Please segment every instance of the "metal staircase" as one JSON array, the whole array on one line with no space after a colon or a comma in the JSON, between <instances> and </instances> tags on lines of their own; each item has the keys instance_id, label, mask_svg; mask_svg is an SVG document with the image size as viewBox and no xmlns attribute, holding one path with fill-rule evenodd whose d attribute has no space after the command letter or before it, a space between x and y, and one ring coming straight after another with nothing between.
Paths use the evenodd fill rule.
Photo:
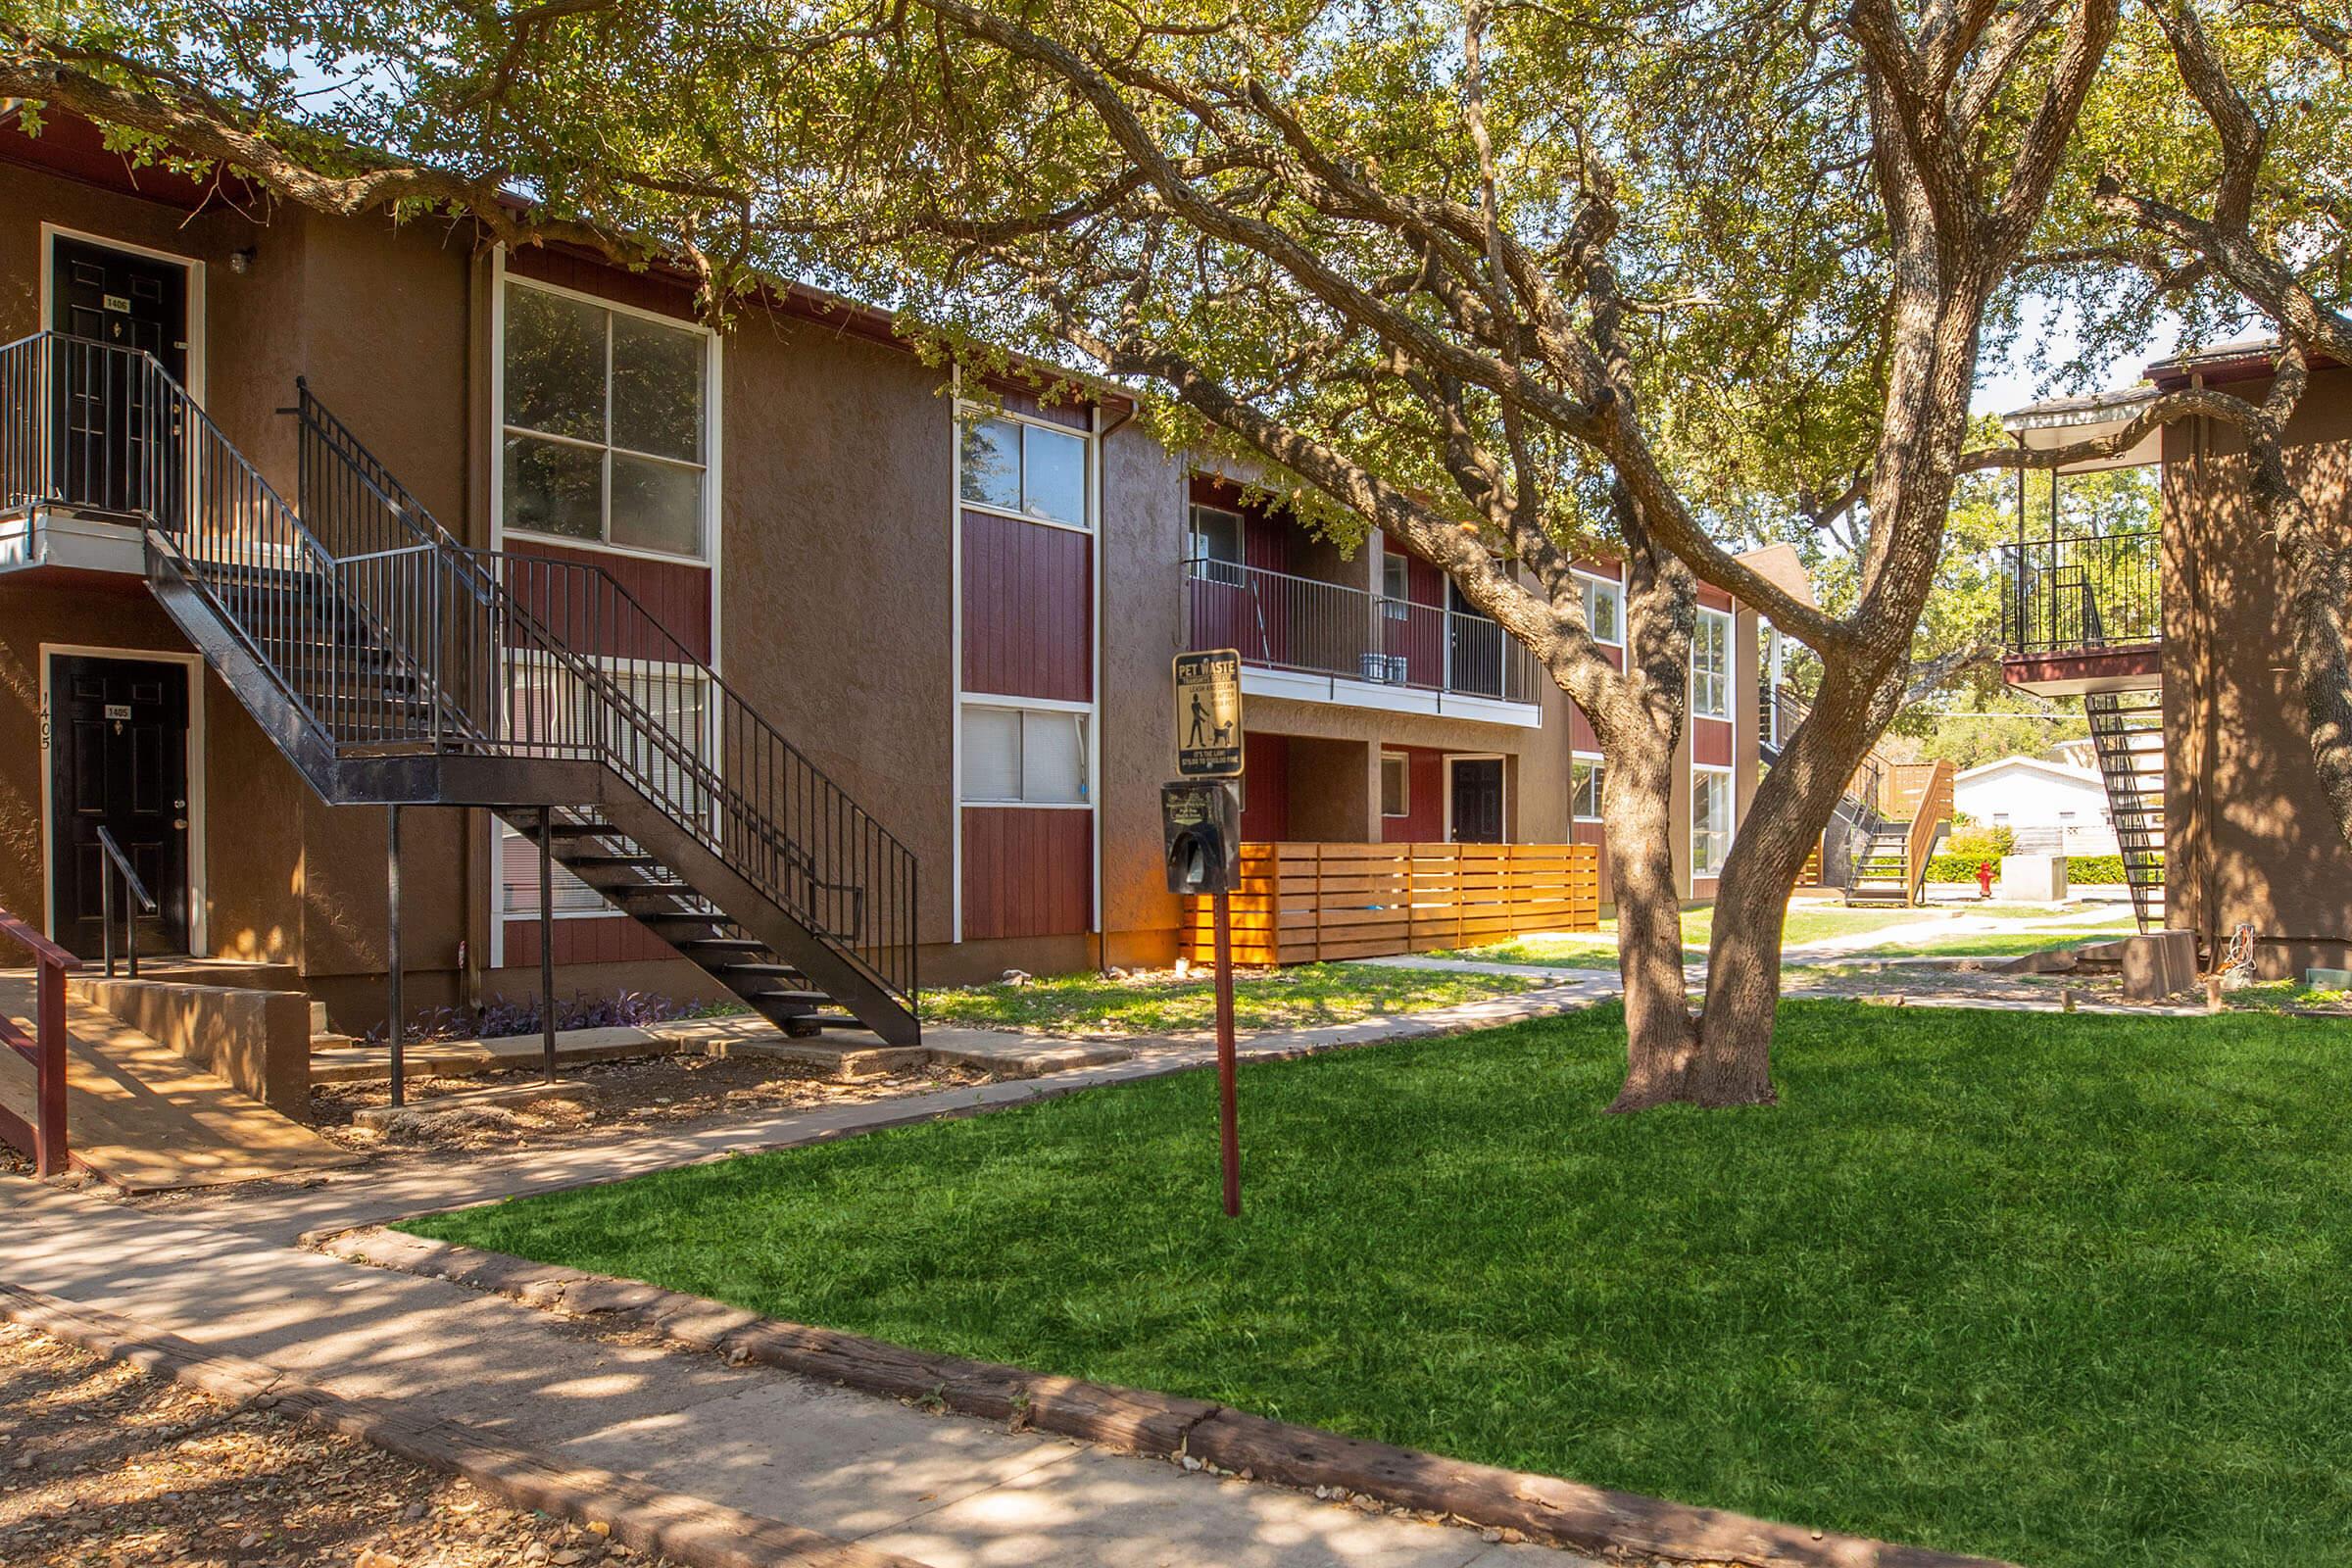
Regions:
<instances>
[{"instance_id":1,"label":"metal staircase","mask_svg":"<svg viewBox=\"0 0 2352 1568\"><path fill-rule=\"evenodd\" d=\"M2139 929L2144 932L2165 927L2165 762L2161 686L2085 693L2084 701L2105 794ZM2104 646L2109 640L2096 574L2085 564L2066 564L2052 570L2054 599L2077 605L2082 639L2090 646Z\"/></svg>"},{"instance_id":2,"label":"metal staircase","mask_svg":"<svg viewBox=\"0 0 2352 1568\"><path fill-rule=\"evenodd\" d=\"M2165 761L2161 688L2145 688L2132 691L2088 693L2084 698L2097 760L2139 929L2144 932L2165 927L2166 876Z\"/></svg>"},{"instance_id":3,"label":"metal staircase","mask_svg":"<svg viewBox=\"0 0 2352 1568\"><path fill-rule=\"evenodd\" d=\"M144 526L150 585L158 600L312 787L329 804L480 806L546 843L554 858L771 1019L796 1034L858 1021L893 1043L915 1043L916 859L609 574L593 564L464 547L302 386L299 508L287 504L151 356L46 332L0 349L0 508L91 510L72 476L94 464L110 475L107 512Z\"/></svg>"}]
</instances>

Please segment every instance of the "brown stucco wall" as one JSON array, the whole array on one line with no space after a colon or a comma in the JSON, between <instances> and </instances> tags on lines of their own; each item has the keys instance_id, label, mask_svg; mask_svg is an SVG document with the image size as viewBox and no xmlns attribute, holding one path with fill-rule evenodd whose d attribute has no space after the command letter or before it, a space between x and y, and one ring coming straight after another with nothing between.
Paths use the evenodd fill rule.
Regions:
<instances>
[{"instance_id":1,"label":"brown stucco wall","mask_svg":"<svg viewBox=\"0 0 2352 1568\"><path fill-rule=\"evenodd\" d=\"M2163 679L2167 745L2168 923L2195 930L2210 949L2247 921L2256 929L2258 964L2266 975L2295 974L2314 961L2339 967L2352 952L2352 860L2318 783L2293 674L2279 564L2251 511L2242 439L2229 427L2198 419L2170 427L2165 443ZM2290 468L2324 514L2352 529L2352 370L2318 370L2288 430ZM2259 400L2265 385L2231 384L2230 391Z\"/></svg>"},{"instance_id":2,"label":"brown stucco wall","mask_svg":"<svg viewBox=\"0 0 2352 1568\"><path fill-rule=\"evenodd\" d=\"M1163 962L1173 957L1180 911L1176 899L1166 891L1158 787L1173 776L1173 694L1170 662L1180 643L1179 563L1184 559L1188 518L1188 471L1141 429L1131 424L1113 431L1101 443L1103 477L1101 724L1102 773L1097 796L1102 816L1102 915L1109 962Z\"/></svg>"},{"instance_id":3,"label":"brown stucco wall","mask_svg":"<svg viewBox=\"0 0 2352 1568\"><path fill-rule=\"evenodd\" d=\"M926 941L946 939L952 926L954 806L950 784L955 674L952 637L951 412L940 373L907 354L776 318L746 317L725 347L720 669L731 685L917 856L921 869L919 927Z\"/></svg>"}]
</instances>

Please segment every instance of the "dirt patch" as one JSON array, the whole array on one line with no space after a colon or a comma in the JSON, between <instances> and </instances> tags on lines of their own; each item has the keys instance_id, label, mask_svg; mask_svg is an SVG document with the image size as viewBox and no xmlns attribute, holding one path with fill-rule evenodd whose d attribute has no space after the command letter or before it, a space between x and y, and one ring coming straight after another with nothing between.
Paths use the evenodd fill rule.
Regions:
<instances>
[{"instance_id":1,"label":"dirt patch","mask_svg":"<svg viewBox=\"0 0 2352 1568\"><path fill-rule=\"evenodd\" d=\"M353 1126L352 1113L364 1107L389 1105L389 1089L384 1083L319 1086L312 1091L313 1119L324 1136L346 1148L396 1156L403 1152L508 1152L524 1147L545 1148L649 1130L675 1131L702 1123L870 1101L988 1081L987 1074L936 1065L849 1084L828 1079L812 1067L768 1058L672 1055L560 1066L558 1080L593 1091L587 1102L507 1106L493 1104L396 1123L381 1130ZM406 1096L412 1104L495 1087L535 1083L541 1076L536 1069L453 1078L411 1078Z\"/></svg>"},{"instance_id":2,"label":"dirt patch","mask_svg":"<svg viewBox=\"0 0 2352 1568\"><path fill-rule=\"evenodd\" d=\"M670 1558L640 1554L584 1528L505 1507L467 1483L399 1460L360 1442L145 1376L31 1330L0 1323L0 1562L15 1568L288 1568L330 1563L362 1568L481 1568L618 1562L674 1568Z\"/></svg>"}]
</instances>

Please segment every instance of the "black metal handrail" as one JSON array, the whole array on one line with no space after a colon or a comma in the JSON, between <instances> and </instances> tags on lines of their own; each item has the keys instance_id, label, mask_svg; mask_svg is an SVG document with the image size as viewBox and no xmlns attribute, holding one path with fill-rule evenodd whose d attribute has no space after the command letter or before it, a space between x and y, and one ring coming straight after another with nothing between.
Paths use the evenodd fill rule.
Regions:
<instances>
[{"instance_id":1,"label":"black metal handrail","mask_svg":"<svg viewBox=\"0 0 2352 1568\"><path fill-rule=\"evenodd\" d=\"M138 961L135 921L138 914L155 915L160 907L108 827L100 824L95 833L106 861L101 867L102 939L105 975L111 979L115 975L114 935L115 888L119 879L123 891L123 923L128 978L138 978Z\"/></svg>"},{"instance_id":2,"label":"black metal handrail","mask_svg":"<svg viewBox=\"0 0 2352 1568\"><path fill-rule=\"evenodd\" d=\"M610 766L877 982L910 1003L916 986L916 858L600 564L536 554L465 548L306 386L300 386L305 512L328 537L375 547L394 540L432 554L442 575L429 603L438 620L412 632L433 639L436 702L464 715L441 743L491 754L597 760ZM492 676L503 700L486 700L478 682Z\"/></svg>"},{"instance_id":3,"label":"black metal handrail","mask_svg":"<svg viewBox=\"0 0 2352 1568\"><path fill-rule=\"evenodd\" d=\"M46 331L0 349L0 501L122 514L148 525L151 572L187 583L285 696L313 733L339 757L423 752L587 760L605 765L789 913L837 956L911 1009L916 984L916 858L598 564L464 548L301 386L303 514L287 504L151 355ZM318 637L320 619L350 635Z\"/></svg>"},{"instance_id":4,"label":"black metal handrail","mask_svg":"<svg viewBox=\"0 0 2352 1568\"><path fill-rule=\"evenodd\" d=\"M2011 655L2082 652L2151 643L2162 637L2160 531L2149 529L2003 543L2003 646Z\"/></svg>"}]
</instances>

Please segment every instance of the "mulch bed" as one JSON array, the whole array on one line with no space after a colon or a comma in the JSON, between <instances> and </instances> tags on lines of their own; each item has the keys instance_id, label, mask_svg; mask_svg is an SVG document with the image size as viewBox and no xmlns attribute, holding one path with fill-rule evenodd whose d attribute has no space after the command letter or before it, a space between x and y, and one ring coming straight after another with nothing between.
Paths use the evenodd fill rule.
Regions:
<instances>
[{"instance_id":1,"label":"mulch bed","mask_svg":"<svg viewBox=\"0 0 2352 1568\"><path fill-rule=\"evenodd\" d=\"M286 1568L330 1563L362 1568L484 1568L621 1562L674 1568L667 1557L641 1553L586 1528L502 1505L469 1483L390 1456L357 1440L142 1374L30 1329L0 1323L0 1564L44 1568Z\"/></svg>"}]
</instances>

